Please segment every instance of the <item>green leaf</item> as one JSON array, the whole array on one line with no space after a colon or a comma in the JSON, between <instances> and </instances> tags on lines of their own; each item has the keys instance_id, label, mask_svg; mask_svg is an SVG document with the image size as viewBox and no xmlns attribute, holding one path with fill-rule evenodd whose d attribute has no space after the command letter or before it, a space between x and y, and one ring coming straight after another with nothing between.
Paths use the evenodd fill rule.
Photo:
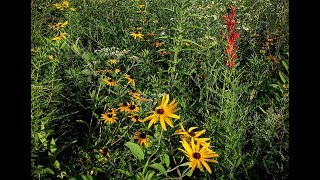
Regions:
<instances>
[{"instance_id":1,"label":"green leaf","mask_svg":"<svg viewBox=\"0 0 320 180\"><path fill-rule=\"evenodd\" d=\"M288 71L289 67L285 60L281 61L283 66L284 66L287 71Z\"/></svg>"},{"instance_id":2,"label":"green leaf","mask_svg":"<svg viewBox=\"0 0 320 180\"><path fill-rule=\"evenodd\" d=\"M153 171L148 171L146 174L146 178L147 180L151 180L155 172Z\"/></svg>"},{"instance_id":3,"label":"green leaf","mask_svg":"<svg viewBox=\"0 0 320 180\"><path fill-rule=\"evenodd\" d=\"M53 165L55 168L60 169L60 164L56 159Z\"/></svg>"},{"instance_id":4,"label":"green leaf","mask_svg":"<svg viewBox=\"0 0 320 180\"><path fill-rule=\"evenodd\" d=\"M125 145L126 146L129 148L132 153L137 159L142 160L144 159L144 154L141 148L138 144L131 142L126 142Z\"/></svg>"},{"instance_id":5,"label":"green leaf","mask_svg":"<svg viewBox=\"0 0 320 180\"><path fill-rule=\"evenodd\" d=\"M191 43L200 47L200 45L195 42L191 40L186 39L182 39L183 42L186 42Z\"/></svg>"},{"instance_id":6,"label":"green leaf","mask_svg":"<svg viewBox=\"0 0 320 180\"><path fill-rule=\"evenodd\" d=\"M121 169L117 169L117 171L127 176L132 176L132 174L128 171Z\"/></svg>"},{"instance_id":7,"label":"green leaf","mask_svg":"<svg viewBox=\"0 0 320 180\"><path fill-rule=\"evenodd\" d=\"M181 166L189 166L190 164L190 162L186 162L180 165L179 164L179 168Z\"/></svg>"},{"instance_id":8,"label":"green leaf","mask_svg":"<svg viewBox=\"0 0 320 180\"><path fill-rule=\"evenodd\" d=\"M49 168L46 168L42 171L45 173L51 174L54 175L55 174L53 170Z\"/></svg>"},{"instance_id":9,"label":"green leaf","mask_svg":"<svg viewBox=\"0 0 320 180\"><path fill-rule=\"evenodd\" d=\"M163 156L164 161L166 165L166 167L169 167L170 163L170 159L169 155L165 154Z\"/></svg>"},{"instance_id":10,"label":"green leaf","mask_svg":"<svg viewBox=\"0 0 320 180\"><path fill-rule=\"evenodd\" d=\"M42 144L46 147L47 147L47 141L45 132L39 132L41 133L37 133L39 139Z\"/></svg>"},{"instance_id":11,"label":"green leaf","mask_svg":"<svg viewBox=\"0 0 320 180\"><path fill-rule=\"evenodd\" d=\"M80 176L73 177L68 180L97 180L97 178L87 175L78 175Z\"/></svg>"},{"instance_id":12,"label":"green leaf","mask_svg":"<svg viewBox=\"0 0 320 180\"><path fill-rule=\"evenodd\" d=\"M53 154L57 149L55 142L55 141L52 137L50 144L50 152Z\"/></svg>"},{"instance_id":13,"label":"green leaf","mask_svg":"<svg viewBox=\"0 0 320 180\"><path fill-rule=\"evenodd\" d=\"M153 168L160 171L160 172L166 176L167 176L167 172L163 166L159 163L155 163L148 166L152 168Z\"/></svg>"},{"instance_id":14,"label":"green leaf","mask_svg":"<svg viewBox=\"0 0 320 180\"><path fill-rule=\"evenodd\" d=\"M287 81L284 74L280 71L278 72L280 73L278 73L283 83L286 83Z\"/></svg>"}]
</instances>

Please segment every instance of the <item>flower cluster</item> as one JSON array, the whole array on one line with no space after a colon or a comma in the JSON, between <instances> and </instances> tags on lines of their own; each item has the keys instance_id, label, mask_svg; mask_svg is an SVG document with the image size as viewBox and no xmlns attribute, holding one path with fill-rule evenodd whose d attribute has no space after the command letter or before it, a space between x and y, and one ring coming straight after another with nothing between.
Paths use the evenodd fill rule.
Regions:
<instances>
[{"instance_id":1,"label":"flower cluster","mask_svg":"<svg viewBox=\"0 0 320 180\"><path fill-rule=\"evenodd\" d=\"M190 127L187 131L183 126L181 122L180 125L180 129L175 132L175 135L180 135L182 145L184 149L178 148L178 150L182 151L188 158L190 162L189 166L193 172L196 167L198 167L202 172L203 170L203 165L207 171L211 174L212 172L210 167L207 163L207 162L211 162L218 163L218 161L212 158L218 157L219 156L217 153L210 149L210 143L208 142L211 138L200 138L200 136L206 131L204 130L198 131L194 131L199 127Z\"/></svg>"},{"instance_id":2,"label":"flower cluster","mask_svg":"<svg viewBox=\"0 0 320 180\"><path fill-rule=\"evenodd\" d=\"M228 67L232 67L235 65L235 61L237 57L236 52L237 48L236 44L236 40L240 37L239 36L235 30L236 21L235 20L236 13L236 9L230 6L229 6L227 10L228 10L228 14L224 16L224 18L226 22L228 34L225 37L227 40L226 52L228 56L227 65Z\"/></svg>"}]
</instances>

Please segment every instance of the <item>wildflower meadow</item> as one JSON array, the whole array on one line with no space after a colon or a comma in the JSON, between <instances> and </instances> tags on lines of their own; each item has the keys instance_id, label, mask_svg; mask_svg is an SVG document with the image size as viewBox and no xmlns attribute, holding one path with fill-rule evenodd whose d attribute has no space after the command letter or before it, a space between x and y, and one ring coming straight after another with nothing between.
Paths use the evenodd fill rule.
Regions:
<instances>
[{"instance_id":1,"label":"wildflower meadow","mask_svg":"<svg viewBox=\"0 0 320 180\"><path fill-rule=\"evenodd\" d=\"M177 180L188 179L272 179L277 180L289 178L289 35L288 0L87 0L31 0L31 174L33 179L67 179L71 180L120 179L152 180L159 179Z\"/></svg>"}]
</instances>

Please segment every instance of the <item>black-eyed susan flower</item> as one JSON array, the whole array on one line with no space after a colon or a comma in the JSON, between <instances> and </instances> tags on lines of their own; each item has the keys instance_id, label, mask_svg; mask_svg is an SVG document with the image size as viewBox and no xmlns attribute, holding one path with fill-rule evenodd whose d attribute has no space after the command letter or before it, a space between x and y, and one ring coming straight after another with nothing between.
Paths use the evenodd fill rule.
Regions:
<instances>
[{"instance_id":1,"label":"black-eyed susan flower","mask_svg":"<svg viewBox=\"0 0 320 180\"><path fill-rule=\"evenodd\" d=\"M156 42L152 43L152 46L157 47L159 47L163 45L164 43L164 41L160 40L158 41L154 41Z\"/></svg>"},{"instance_id":2,"label":"black-eyed susan flower","mask_svg":"<svg viewBox=\"0 0 320 180\"><path fill-rule=\"evenodd\" d=\"M116 86L117 84L117 82L111 78L110 77L106 77L108 78L103 79L103 82L109 86Z\"/></svg>"},{"instance_id":3,"label":"black-eyed susan flower","mask_svg":"<svg viewBox=\"0 0 320 180\"><path fill-rule=\"evenodd\" d=\"M170 53L164 50L161 50L157 52L161 55L159 56L165 56L169 54Z\"/></svg>"},{"instance_id":4,"label":"black-eyed susan flower","mask_svg":"<svg viewBox=\"0 0 320 180\"><path fill-rule=\"evenodd\" d=\"M192 138L189 146L188 142L186 140L182 140L181 142L184 149L178 148L178 150L182 151L188 158L190 162L189 167L191 167L191 171L195 171L193 170L197 167L201 170L199 171L203 171L203 165L207 171L211 174L212 174L212 172L210 166L206 163L209 162L218 163L218 161L212 158L218 157L219 156L218 154L207 147L205 146L201 148L200 149L200 144L198 141L196 145L193 140Z\"/></svg>"},{"instance_id":5,"label":"black-eyed susan flower","mask_svg":"<svg viewBox=\"0 0 320 180\"><path fill-rule=\"evenodd\" d=\"M147 149L148 148L149 142L149 137L148 139L147 134L142 132L137 131L134 133L134 137L132 138L137 139L138 139L137 144L139 144L141 146L143 143Z\"/></svg>"},{"instance_id":6,"label":"black-eyed susan flower","mask_svg":"<svg viewBox=\"0 0 320 180\"><path fill-rule=\"evenodd\" d=\"M116 64L120 61L119 60L115 59L110 59L109 58L108 63L112 64Z\"/></svg>"},{"instance_id":7,"label":"black-eyed susan flower","mask_svg":"<svg viewBox=\"0 0 320 180\"><path fill-rule=\"evenodd\" d=\"M115 74L117 74L122 70L118 69L116 69L114 70Z\"/></svg>"},{"instance_id":8,"label":"black-eyed susan flower","mask_svg":"<svg viewBox=\"0 0 320 180\"><path fill-rule=\"evenodd\" d=\"M120 111L121 112L126 111L124 112L128 112L128 109L130 104L126 102L122 102L124 103L120 103L119 107Z\"/></svg>"},{"instance_id":9,"label":"black-eyed susan flower","mask_svg":"<svg viewBox=\"0 0 320 180\"><path fill-rule=\"evenodd\" d=\"M64 21L66 22L60 23L61 22L52 25L48 27L51 29L56 30L60 30L58 29L63 28L68 25L68 21Z\"/></svg>"},{"instance_id":10,"label":"black-eyed susan flower","mask_svg":"<svg viewBox=\"0 0 320 180\"><path fill-rule=\"evenodd\" d=\"M180 119L179 115L173 114L179 110L179 108L176 108L177 104L175 98L169 105L169 95L166 95L162 97L162 101L160 105L161 106L156 107L154 111L151 111L153 114L145 118L144 118L143 122L149 120L150 120L148 127L149 128L160 119L160 124L162 128L162 129L166 131L166 123L171 127L173 128L174 127L170 119L171 118Z\"/></svg>"},{"instance_id":11,"label":"black-eyed susan flower","mask_svg":"<svg viewBox=\"0 0 320 180\"><path fill-rule=\"evenodd\" d=\"M277 64L281 63L280 62L277 56L275 56L269 55L268 57L267 55L267 60L271 62L273 62Z\"/></svg>"},{"instance_id":12,"label":"black-eyed susan flower","mask_svg":"<svg viewBox=\"0 0 320 180\"><path fill-rule=\"evenodd\" d=\"M131 84L132 86L136 86L135 85L134 77L131 75L126 74L124 75L127 80L128 80L128 84Z\"/></svg>"},{"instance_id":13,"label":"black-eyed susan flower","mask_svg":"<svg viewBox=\"0 0 320 180\"><path fill-rule=\"evenodd\" d=\"M107 112L103 113L105 114L101 114L102 117L101 118L106 122L104 123L112 124L116 122L118 118L117 118L115 114Z\"/></svg>"},{"instance_id":14,"label":"black-eyed susan flower","mask_svg":"<svg viewBox=\"0 0 320 180\"><path fill-rule=\"evenodd\" d=\"M135 90L132 90L131 92L131 90L127 93L130 95L135 98L135 99L140 100L141 96L142 95Z\"/></svg>"},{"instance_id":15,"label":"black-eyed susan flower","mask_svg":"<svg viewBox=\"0 0 320 180\"><path fill-rule=\"evenodd\" d=\"M141 33L137 31L134 32L130 34L134 39L140 38L138 39L143 39L143 36L145 36Z\"/></svg>"},{"instance_id":16,"label":"black-eyed susan flower","mask_svg":"<svg viewBox=\"0 0 320 180\"><path fill-rule=\"evenodd\" d=\"M199 138L206 130L197 131L193 131L199 127L190 127L187 132L183 126L181 122L180 125L180 129L175 132L174 134L178 135L182 135L181 136L182 141L183 139L187 141L188 142L190 142L192 138L196 143L198 142L201 144L199 145L205 146L209 144L206 141L210 140L210 138Z\"/></svg>"},{"instance_id":17,"label":"black-eyed susan flower","mask_svg":"<svg viewBox=\"0 0 320 180\"><path fill-rule=\"evenodd\" d=\"M52 55L48 55L48 59L52 61L53 59L54 61L54 56Z\"/></svg>"},{"instance_id":18,"label":"black-eyed susan flower","mask_svg":"<svg viewBox=\"0 0 320 180\"><path fill-rule=\"evenodd\" d=\"M64 0L61 4L64 8L68 8L70 4L70 2L66 0Z\"/></svg>"},{"instance_id":19,"label":"black-eyed susan flower","mask_svg":"<svg viewBox=\"0 0 320 180\"><path fill-rule=\"evenodd\" d=\"M139 106L135 105L134 101L133 101L128 105L127 112L131 113L135 113L139 111L140 107L139 109Z\"/></svg>"},{"instance_id":20,"label":"black-eyed susan flower","mask_svg":"<svg viewBox=\"0 0 320 180\"><path fill-rule=\"evenodd\" d=\"M67 33L60 33L58 36L52 39L54 41L60 41L62 39L66 39L66 37Z\"/></svg>"},{"instance_id":21,"label":"black-eyed susan flower","mask_svg":"<svg viewBox=\"0 0 320 180\"><path fill-rule=\"evenodd\" d=\"M131 118L132 122L134 122L134 123L138 121L141 122L141 120L137 114L132 114L132 115L127 117Z\"/></svg>"},{"instance_id":22,"label":"black-eyed susan flower","mask_svg":"<svg viewBox=\"0 0 320 180\"><path fill-rule=\"evenodd\" d=\"M98 150L101 155L105 157L106 161L110 156L110 151L108 149L104 148L101 148Z\"/></svg>"}]
</instances>

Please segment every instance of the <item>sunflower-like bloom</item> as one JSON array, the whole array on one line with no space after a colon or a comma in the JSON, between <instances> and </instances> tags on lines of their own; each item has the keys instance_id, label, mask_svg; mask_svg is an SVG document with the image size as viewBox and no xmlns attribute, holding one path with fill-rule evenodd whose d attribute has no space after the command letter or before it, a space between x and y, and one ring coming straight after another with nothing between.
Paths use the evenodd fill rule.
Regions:
<instances>
[{"instance_id":1,"label":"sunflower-like bloom","mask_svg":"<svg viewBox=\"0 0 320 180\"><path fill-rule=\"evenodd\" d=\"M106 77L108 78L103 79L103 82L107 84L109 86L116 86L117 84L117 83L114 79L113 81L110 77Z\"/></svg>"},{"instance_id":2,"label":"sunflower-like bloom","mask_svg":"<svg viewBox=\"0 0 320 180\"><path fill-rule=\"evenodd\" d=\"M105 122L106 123L111 124L115 123L118 118L117 118L115 113L111 112L107 112L109 111L105 112L106 113L100 115L103 117L101 117Z\"/></svg>"},{"instance_id":3,"label":"sunflower-like bloom","mask_svg":"<svg viewBox=\"0 0 320 180\"><path fill-rule=\"evenodd\" d=\"M207 130L196 131L192 131L194 130L198 128L199 127L190 127L187 132L187 130L185 130L181 122L180 124L180 128L182 129L177 130L174 134L178 135L182 135L181 137L182 141L183 139L187 141L188 142L190 142L192 138L196 143L198 142L201 144L199 145L205 146L209 144L206 141L210 140L210 138L198 138Z\"/></svg>"},{"instance_id":4,"label":"sunflower-like bloom","mask_svg":"<svg viewBox=\"0 0 320 180\"><path fill-rule=\"evenodd\" d=\"M122 70L118 69L116 69L114 70L115 74L117 74Z\"/></svg>"},{"instance_id":5,"label":"sunflower-like bloom","mask_svg":"<svg viewBox=\"0 0 320 180\"><path fill-rule=\"evenodd\" d=\"M132 122L134 122L134 123L138 121L141 122L141 120L137 114L132 114L132 115L127 117L131 118Z\"/></svg>"},{"instance_id":6,"label":"sunflower-like bloom","mask_svg":"<svg viewBox=\"0 0 320 180\"><path fill-rule=\"evenodd\" d=\"M131 90L133 91L128 91L128 94L135 98L135 99L140 100L141 96L142 95L135 90Z\"/></svg>"},{"instance_id":7,"label":"sunflower-like bloom","mask_svg":"<svg viewBox=\"0 0 320 180\"><path fill-rule=\"evenodd\" d=\"M130 104L126 103L128 102L124 102L119 105L120 112L124 112L122 111L128 112L129 110L128 111L129 107Z\"/></svg>"},{"instance_id":8,"label":"sunflower-like bloom","mask_svg":"<svg viewBox=\"0 0 320 180\"><path fill-rule=\"evenodd\" d=\"M149 139L146 134L146 133L141 132L137 131L136 131L133 138L136 139L138 139L137 144L139 144L141 146L143 143L147 149L148 147Z\"/></svg>"},{"instance_id":9,"label":"sunflower-like bloom","mask_svg":"<svg viewBox=\"0 0 320 180\"><path fill-rule=\"evenodd\" d=\"M127 112L131 113L135 113L139 111L140 107L139 109L139 106L135 105L134 101L133 101L128 105Z\"/></svg>"},{"instance_id":10,"label":"sunflower-like bloom","mask_svg":"<svg viewBox=\"0 0 320 180\"><path fill-rule=\"evenodd\" d=\"M180 109L175 107L177 106L177 104L175 98L169 105L169 95L166 95L162 97L162 101L160 105L161 106L156 107L154 111L151 111L153 114L145 118L144 118L143 122L148 120L152 120L149 123L148 128L149 128L160 119L160 123L163 130L166 131L166 123L171 127L173 128L174 127L170 118L180 119L180 117L174 113Z\"/></svg>"},{"instance_id":11,"label":"sunflower-like bloom","mask_svg":"<svg viewBox=\"0 0 320 180\"><path fill-rule=\"evenodd\" d=\"M62 39L66 39L66 37L67 33L60 33L58 36L52 39L54 41L60 41Z\"/></svg>"},{"instance_id":12,"label":"sunflower-like bloom","mask_svg":"<svg viewBox=\"0 0 320 180\"><path fill-rule=\"evenodd\" d=\"M197 167L201 170L199 171L203 171L203 165L207 171L211 174L213 174L212 173L211 169L207 163L208 162L218 163L218 161L212 158L218 157L219 156L218 154L207 147L205 146L200 149L200 142L197 142L197 144L195 144L193 139L191 139L190 146L187 141L185 140L179 141L181 142L184 149L178 148L178 150L182 151L188 158L190 162L189 168L190 166L192 171Z\"/></svg>"},{"instance_id":13,"label":"sunflower-like bloom","mask_svg":"<svg viewBox=\"0 0 320 180\"><path fill-rule=\"evenodd\" d=\"M115 59L110 59L109 58L108 63L112 64L116 64L120 61L119 60Z\"/></svg>"},{"instance_id":14,"label":"sunflower-like bloom","mask_svg":"<svg viewBox=\"0 0 320 180\"><path fill-rule=\"evenodd\" d=\"M143 36L145 36L141 33L137 31L134 32L130 34L134 39L140 38L138 39L143 39Z\"/></svg>"},{"instance_id":15,"label":"sunflower-like bloom","mask_svg":"<svg viewBox=\"0 0 320 180\"><path fill-rule=\"evenodd\" d=\"M59 23L61 22L52 25L51 27L49 24L49 28L55 30L60 30L58 29L63 28L68 25L68 21L63 22L65 23Z\"/></svg>"},{"instance_id":16,"label":"sunflower-like bloom","mask_svg":"<svg viewBox=\"0 0 320 180\"><path fill-rule=\"evenodd\" d=\"M126 74L124 75L127 80L128 80L128 84L130 84L134 86L135 86L135 84L134 77L131 75Z\"/></svg>"}]
</instances>

